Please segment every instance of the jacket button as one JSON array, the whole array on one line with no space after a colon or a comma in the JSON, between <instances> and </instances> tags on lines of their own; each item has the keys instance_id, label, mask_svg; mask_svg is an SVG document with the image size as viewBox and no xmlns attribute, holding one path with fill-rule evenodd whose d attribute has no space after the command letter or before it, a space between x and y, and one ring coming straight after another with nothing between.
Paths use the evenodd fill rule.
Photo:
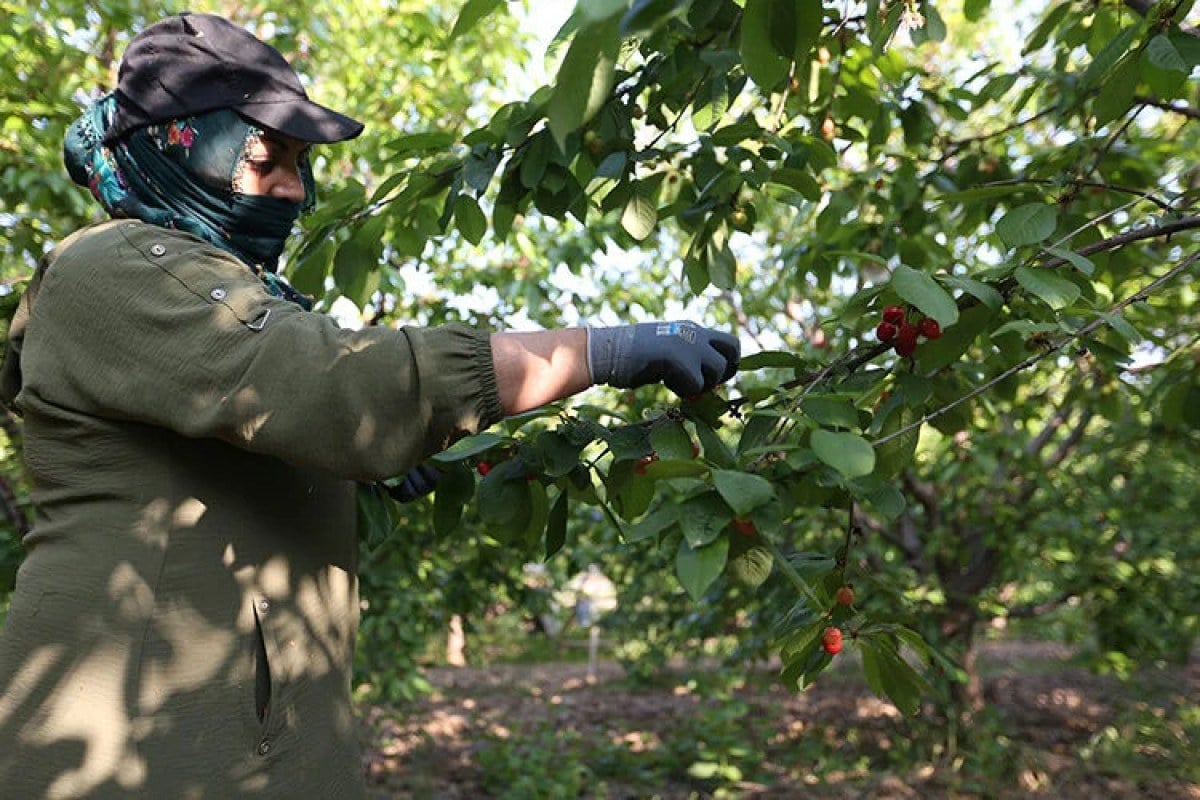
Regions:
<instances>
[{"instance_id":1,"label":"jacket button","mask_svg":"<svg viewBox=\"0 0 1200 800\"><path fill-rule=\"evenodd\" d=\"M258 606L260 613L265 614L269 610L270 606L270 602L266 599L261 599L258 604Z\"/></svg>"},{"instance_id":2,"label":"jacket button","mask_svg":"<svg viewBox=\"0 0 1200 800\"><path fill-rule=\"evenodd\" d=\"M152 255L157 256L161 256L166 253L166 248L160 244L154 244L149 248Z\"/></svg>"},{"instance_id":3,"label":"jacket button","mask_svg":"<svg viewBox=\"0 0 1200 800\"><path fill-rule=\"evenodd\" d=\"M270 739L264 739L258 744L257 751L260 756L267 756L271 750L272 745Z\"/></svg>"},{"instance_id":4,"label":"jacket button","mask_svg":"<svg viewBox=\"0 0 1200 800\"><path fill-rule=\"evenodd\" d=\"M227 293L225 289L221 287L217 287L210 291L210 297L215 301L221 301L225 298Z\"/></svg>"}]
</instances>

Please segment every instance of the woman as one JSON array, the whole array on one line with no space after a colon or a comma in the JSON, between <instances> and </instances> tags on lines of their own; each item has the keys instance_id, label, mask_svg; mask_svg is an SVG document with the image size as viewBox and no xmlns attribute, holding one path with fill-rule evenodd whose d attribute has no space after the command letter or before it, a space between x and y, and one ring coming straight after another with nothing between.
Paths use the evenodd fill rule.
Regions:
<instances>
[{"instance_id":1,"label":"woman","mask_svg":"<svg viewBox=\"0 0 1200 800\"><path fill-rule=\"evenodd\" d=\"M273 271L297 215L315 202L308 147L355 137L363 126L308 99L295 73L278 52L222 18L186 14L155 23L132 41L122 62L117 91L91 106L69 132L64 154L72 177L89 188L114 219L70 235L40 266L13 321L1 394L24 418L25 454L36 516L0 646L0 792L4 797L351 798L364 794L349 688L357 619L354 482L403 476L456 438L600 382L627 388L660 381L679 394L695 394L731 377L739 360L736 339L685 322L493 335L463 326L346 331L316 313Z\"/></svg>"}]
</instances>

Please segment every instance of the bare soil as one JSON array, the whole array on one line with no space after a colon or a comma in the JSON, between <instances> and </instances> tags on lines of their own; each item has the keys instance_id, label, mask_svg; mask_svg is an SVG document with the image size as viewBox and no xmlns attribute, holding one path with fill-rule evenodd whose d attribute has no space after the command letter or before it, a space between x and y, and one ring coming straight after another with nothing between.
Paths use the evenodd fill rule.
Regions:
<instances>
[{"instance_id":1,"label":"bare soil","mask_svg":"<svg viewBox=\"0 0 1200 800\"><path fill-rule=\"evenodd\" d=\"M721 798L877 798L887 800L942 798L1007 798L1200 800L1200 784L1154 769L1155 748L1145 748L1146 769L1103 769L1079 751L1116 720L1138 711L1165 716L1176 706L1200 703L1200 661L1123 682L1071 665L1067 648L1045 643L1008 642L985 645L982 658L987 700L997 719L982 735L1009 737L1008 761L992 767L985 787L949 755L921 762L890 759L908 765L902 773L877 768L899 739L912 731L894 706L867 690L856 665L842 664L801 695L780 687L769 668L732 694L745 710L747 743L763 753L756 781L742 781ZM401 708L375 706L364 709L365 765L372 797L387 800L402 798L514 798L503 787L489 786L476 756L489 743L538 731L569 731L585 740L620 745L634 751L668 742L686 720L716 703L687 688L691 673L678 668L664 687L632 687L618 663L601 661L591 682L585 665L575 663L435 669L428 676L437 690L429 697ZM684 773L648 791L644 785L606 780L604 792L587 797L686 800L719 796ZM1169 753L1168 763L1197 763L1200 744L1181 735L1172 746L1192 751ZM802 754L836 753L824 763Z\"/></svg>"}]
</instances>

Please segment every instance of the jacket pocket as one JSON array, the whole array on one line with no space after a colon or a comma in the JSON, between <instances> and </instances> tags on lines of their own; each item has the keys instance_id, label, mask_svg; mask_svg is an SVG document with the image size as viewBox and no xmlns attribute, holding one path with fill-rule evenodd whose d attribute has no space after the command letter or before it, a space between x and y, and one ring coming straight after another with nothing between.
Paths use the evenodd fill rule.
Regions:
<instances>
[{"instance_id":1,"label":"jacket pocket","mask_svg":"<svg viewBox=\"0 0 1200 800\"><path fill-rule=\"evenodd\" d=\"M265 725L269 715L272 690L271 674L265 639L257 606L254 610L255 633L254 710L259 724Z\"/></svg>"}]
</instances>

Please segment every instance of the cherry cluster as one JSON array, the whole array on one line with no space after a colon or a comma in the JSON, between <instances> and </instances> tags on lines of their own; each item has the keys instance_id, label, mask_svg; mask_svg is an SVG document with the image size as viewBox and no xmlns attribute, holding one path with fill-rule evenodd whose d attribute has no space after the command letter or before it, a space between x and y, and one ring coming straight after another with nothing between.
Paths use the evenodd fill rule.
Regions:
<instances>
[{"instance_id":1,"label":"cherry cluster","mask_svg":"<svg viewBox=\"0 0 1200 800\"><path fill-rule=\"evenodd\" d=\"M925 317L912 321L908 320L905 309L900 306L892 305L885 308L882 315L883 319L876 328L876 335L880 342L892 342L894 351L902 357L911 356L915 351L919 338L923 337L929 340L939 339L942 334L939 323L933 318Z\"/></svg>"}]
</instances>

